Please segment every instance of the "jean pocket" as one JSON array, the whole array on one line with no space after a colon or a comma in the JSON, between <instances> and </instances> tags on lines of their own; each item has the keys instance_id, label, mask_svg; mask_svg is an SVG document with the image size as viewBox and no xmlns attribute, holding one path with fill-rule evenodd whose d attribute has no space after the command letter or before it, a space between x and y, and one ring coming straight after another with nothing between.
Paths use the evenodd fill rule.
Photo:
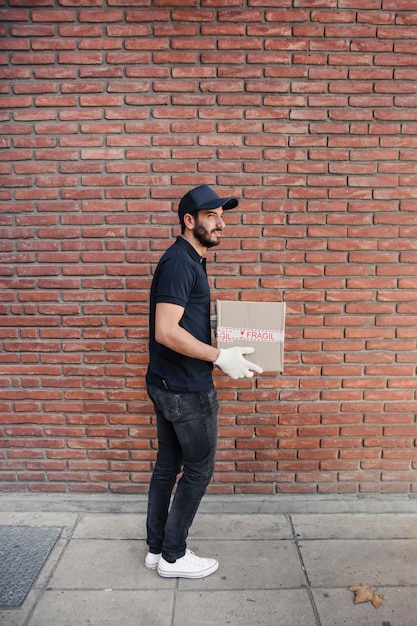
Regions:
<instances>
[{"instance_id":1,"label":"jean pocket","mask_svg":"<svg viewBox=\"0 0 417 626\"><path fill-rule=\"evenodd\" d=\"M148 393L155 406L155 409L161 413L165 419L173 423L181 420L181 411L180 394L168 391L153 386L148 388Z\"/></svg>"},{"instance_id":2,"label":"jean pocket","mask_svg":"<svg viewBox=\"0 0 417 626\"><path fill-rule=\"evenodd\" d=\"M208 414L213 415L218 415L220 407L217 391L213 388L212 390L208 392L207 397Z\"/></svg>"}]
</instances>

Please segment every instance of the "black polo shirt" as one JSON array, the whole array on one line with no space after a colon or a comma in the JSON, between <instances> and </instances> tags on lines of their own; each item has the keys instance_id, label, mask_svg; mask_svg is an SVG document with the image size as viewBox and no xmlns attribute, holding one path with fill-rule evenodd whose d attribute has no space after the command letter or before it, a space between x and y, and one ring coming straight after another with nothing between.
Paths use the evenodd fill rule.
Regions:
<instances>
[{"instance_id":1,"label":"black polo shirt","mask_svg":"<svg viewBox=\"0 0 417 626\"><path fill-rule=\"evenodd\" d=\"M210 291L206 273L206 261L185 238L179 236L174 244L164 253L159 262L153 278L150 297L149 342L149 354L150 360L146 377L146 383L177 392L193 392L208 391L213 385L212 373L213 363L181 355L155 341L155 305L162 302L175 304L184 308L184 313L179 325L205 344L211 344L210 315Z\"/></svg>"}]
</instances>

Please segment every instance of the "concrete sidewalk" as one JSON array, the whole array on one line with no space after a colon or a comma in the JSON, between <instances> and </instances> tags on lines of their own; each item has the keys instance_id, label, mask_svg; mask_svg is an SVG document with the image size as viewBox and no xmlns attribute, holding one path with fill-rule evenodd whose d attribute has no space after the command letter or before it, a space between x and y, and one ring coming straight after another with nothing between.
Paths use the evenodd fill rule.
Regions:
<instances>
[{"instance_id":1,"label":"concrete sidewalk","mask_svg":"<svg viewBox=\"0 0 417 626\"><path fill-rule=\"evenodd\" d=\"M142 496L78 495L2 495L0 499L0 525L61 526L62 533L21 608L0 611L0 625L5 626L80 626L85 624L119 626L298 626L365 626L414 626L417 622L417 497L411 496L205 496L189 537L188 547L200 555L217 557L221 565L217 573L202 580L164 579L144 568L146 498ZM384 604L377 611L369 602L354 605L354 594L346 588L362 581L386 596Z\"/></svg>"}]
</instances>

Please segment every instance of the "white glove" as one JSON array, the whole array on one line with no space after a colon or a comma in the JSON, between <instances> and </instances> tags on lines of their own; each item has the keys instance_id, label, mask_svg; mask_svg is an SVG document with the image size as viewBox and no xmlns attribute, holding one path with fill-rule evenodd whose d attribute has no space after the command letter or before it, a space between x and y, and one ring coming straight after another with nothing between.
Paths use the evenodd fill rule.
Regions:
<instances>
[{"instance_id":1,"label":"white glove","mask_svg":"<svg viewBox=\"0 0 417 626\"><path fill-rule=\"evenodd\" d=\"M237 379L247 377L253 377L254 371L261 373L263 372L262 368L244 358L242 354L250 354L254 352L254 348L248 347L231 347L233 348L221 349L218 357L214 364L218 366L224 372L229 375L233 379Z\"/></svg>"}]
</instances>

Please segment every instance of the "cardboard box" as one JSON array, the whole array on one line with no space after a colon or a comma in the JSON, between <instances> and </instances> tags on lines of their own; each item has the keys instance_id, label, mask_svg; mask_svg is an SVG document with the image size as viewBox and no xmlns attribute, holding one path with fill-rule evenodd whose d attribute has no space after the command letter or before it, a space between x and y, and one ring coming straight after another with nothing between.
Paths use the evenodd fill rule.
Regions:
<instances>
[{"instance_id":1,"label":"cardboard box","mask_svg":"<svg viewBox=\"0 0 417 626\"><path fill-rule=\"evenodd\" d=\"M235 346L247 346L252 347L256 350L247 358L262 367L265 372L275 371L279 372L283 371L284 359L285 304L281 302L261 302L227 301L217 300L217 328L216 332L217 348L227 348Z\"/></svg>"}]
</instances>

